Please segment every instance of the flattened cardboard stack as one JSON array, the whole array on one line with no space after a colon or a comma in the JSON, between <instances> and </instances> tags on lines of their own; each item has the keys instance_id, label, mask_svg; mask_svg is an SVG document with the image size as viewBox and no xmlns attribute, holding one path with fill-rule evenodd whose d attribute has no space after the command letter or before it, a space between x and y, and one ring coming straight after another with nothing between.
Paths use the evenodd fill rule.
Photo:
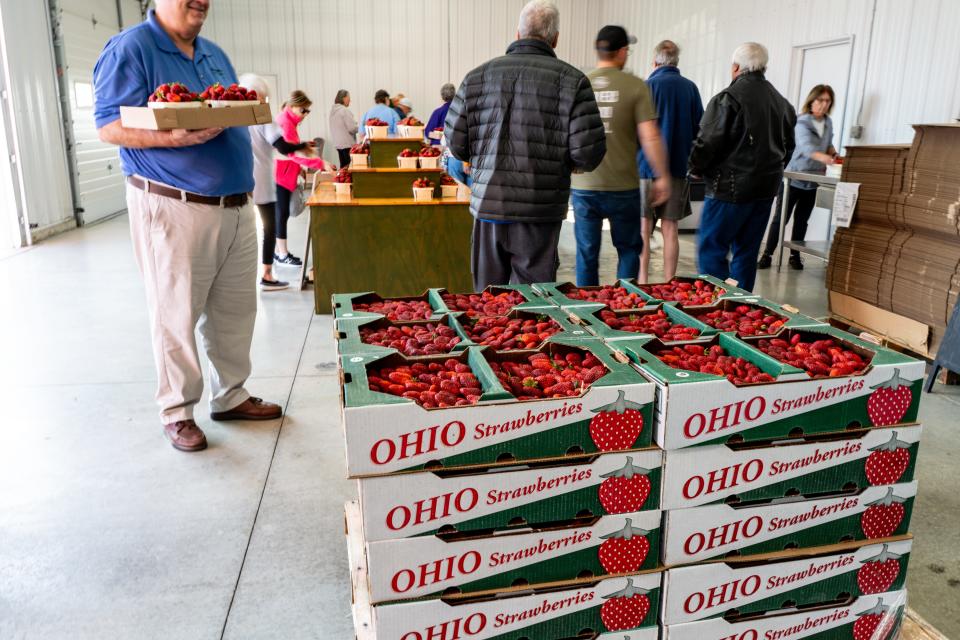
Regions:
<instances>
[{"instance_id":1,"label":"flattened cardboard stack","mask_svg":"<svg viewBox=\"0 0 960 640\"><path fill-rule=\"evenodd\" d=\"M916 134L910 148L896 145L848 147L842 181L861 183L859 199L851 227L836 232L828 267L827 284L831 291L851 296L930 326L928 353L938 348L960 289L960 124L915 125Z\"/></svg>"}]
</instances>

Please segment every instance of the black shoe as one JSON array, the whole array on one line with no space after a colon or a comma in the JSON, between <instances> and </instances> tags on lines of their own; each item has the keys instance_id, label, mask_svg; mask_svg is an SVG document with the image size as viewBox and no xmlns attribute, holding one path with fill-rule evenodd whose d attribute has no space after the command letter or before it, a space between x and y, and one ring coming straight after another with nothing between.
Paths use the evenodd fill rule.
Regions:
<instances>
[{"instance_id":1,"label":"black shoe","mask_svg":"<svg viewBox=\"0 0 960 640\"><path fill-rule=\"evenodd\" d=\"M294 266L302 266L302 260L291 253L287 253L284 257L280 257L276 254L274 254L274 262L276 263Z\"/></svg>"},{"instance_id":2,"label":"black shoe","mask_svg":"<svg viewBox=\"0 0 960 640\"><path fill-rule=\"evenodd\" d=\"M791 255L788 262L790 268L796 270L803 270L804 266L800 256L796 255Z\"/></svg>"},{"instance_id":3,"label":"black shoe","mask_svg":"<svg viewBox=\"0 0 960 640\"><path fill-rule=\"evenodd\" d=\"M269 291L280 290L285 289L289 287L289 283L284 281L276 280L269 280L262 278L260 282L260 286L262 290Z\"/></svg>"},{"instance_id":4,"label":"black shoe","mask_svg":"<svg viewBox=\"0 0 960 640\"><path fill-rule=\"evenodd\" d=\"M760 258L757 265L757 269L761 270L770 268L772 264L772 256L768 254L763 254Z\"/></svg>"}]
</instances>

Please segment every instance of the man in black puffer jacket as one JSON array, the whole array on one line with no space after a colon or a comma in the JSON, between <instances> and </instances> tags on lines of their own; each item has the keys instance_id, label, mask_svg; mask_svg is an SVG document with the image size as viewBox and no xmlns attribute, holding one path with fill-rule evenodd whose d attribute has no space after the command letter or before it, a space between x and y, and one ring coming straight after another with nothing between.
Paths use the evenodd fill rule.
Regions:
<instances>
[{"instance_id":1,"label":"man in black puffer jacket","mask_svg":"<svg viewBox=\"0 0 960 640\"><path fill-rule=\"evenodd\" d=\"M732 70L733 81L710 101L701 121L699 135L694 144L688 164L690 174L703 177L707 189L698 234L698 265L700 272L724 279L732 276L742 288L752 291L755 282L757 257L783 173L793 154L796 117L795 109L764 77L769 55L766 48L756 43L745 43L734 51ZM728 263L728 253L733 253Z\"/></svg>"},{"instance_id":2,"label":"man in black puffer jacket","mask_svg":"<svg viewBox=\"0 0 960 640\"><path fill-rule=\"evenodd\" d=\"M517 40L508 47L507 53L484 64L468 73L452 102L445 123L445 135L452 156L472 165L471 210L474 217L471 265L476 291L493 284L555 281L559 261L557 251L560 229L568 208L571 171L590 171L600 165L606 150L605 133L589 80L578 69L557 59L553 50L558 40L559 12L551 2L532 0L521 11Z\"/></svg>"}]
</instances>

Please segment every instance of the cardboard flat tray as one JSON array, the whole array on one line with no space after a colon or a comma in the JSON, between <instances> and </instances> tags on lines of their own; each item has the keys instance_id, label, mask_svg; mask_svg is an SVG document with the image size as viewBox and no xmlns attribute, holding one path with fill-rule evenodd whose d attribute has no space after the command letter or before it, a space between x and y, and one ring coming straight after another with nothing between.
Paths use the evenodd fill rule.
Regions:
<instances>
[{"instance_id":1,"label":"cardboard flat tray","mask_svg":"<svg viewBox=\"0 0 960 640\"><path fill-rule=\"evenodd\" d=\"M206 107L194 109L153 109L146 107L120 107L122 127L155 130L190 129L201 129L219 127L236 127L263 124L273 121L268 103L230 107Z\"/></svg>"}]
</instances>

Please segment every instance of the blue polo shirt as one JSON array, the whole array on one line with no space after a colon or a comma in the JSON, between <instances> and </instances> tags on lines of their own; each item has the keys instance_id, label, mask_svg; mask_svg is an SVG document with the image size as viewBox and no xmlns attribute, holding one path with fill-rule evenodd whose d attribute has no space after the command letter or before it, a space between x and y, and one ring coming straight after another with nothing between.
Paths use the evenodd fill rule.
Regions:
<instances>
[{"instance_id":1,"label":"blue polo shirt","mask_svg":"<svg viewBox=\"0 0 960 640\"><path fill-rule=\"evenodd\" d=\"M687 162L695 139L699 131L699 124L704 112L700 95L696 84L681 75L678 68L674 66L660 66L649 75L646 81L651 93L658 116L660 130L668 156L670 170L673 177L682 179L687 173ZM637 153L638 167L641 179L653 179L656 175L640 148Z\"/></svg>"},{"instance_id":2,"label":"blue polo shirt","mask_svg":"<svg viewBox=\"0 0 960 640\"><path fill-rule=\"evenodd\" d=\"M209 40L198 37L194 44L194 56L192 60L180 51L158 23L154 11L150 10L146 21L111 38L100 55L94 70L95 120L97 129L120 118L120 106L146 106L150 93L162 83L181 82L197 94L215 82L227 85L237 81L235 71L225 53ZM120 147L121 168L125 175L137 174L196 194L218 196L251 192L254 188L252 147L247 127L231 127L206 143L189 147L132 149Z\"/></svg>"},{"instance_id":3,"label":"blue polo shirt","mask_svg":"<svg viewBox=\"0 0 960 640\"><path fill-rule=\"evenodd\" d=\"M363 115L360 123L361 131L365 131L366 120L373 118L378 118L383 121L387 122L389 126L388 131L389 134L396 134L396 126L400 119L396 112L391 108L384 104L376 104Z\"/></svg>"}]
</instances>

